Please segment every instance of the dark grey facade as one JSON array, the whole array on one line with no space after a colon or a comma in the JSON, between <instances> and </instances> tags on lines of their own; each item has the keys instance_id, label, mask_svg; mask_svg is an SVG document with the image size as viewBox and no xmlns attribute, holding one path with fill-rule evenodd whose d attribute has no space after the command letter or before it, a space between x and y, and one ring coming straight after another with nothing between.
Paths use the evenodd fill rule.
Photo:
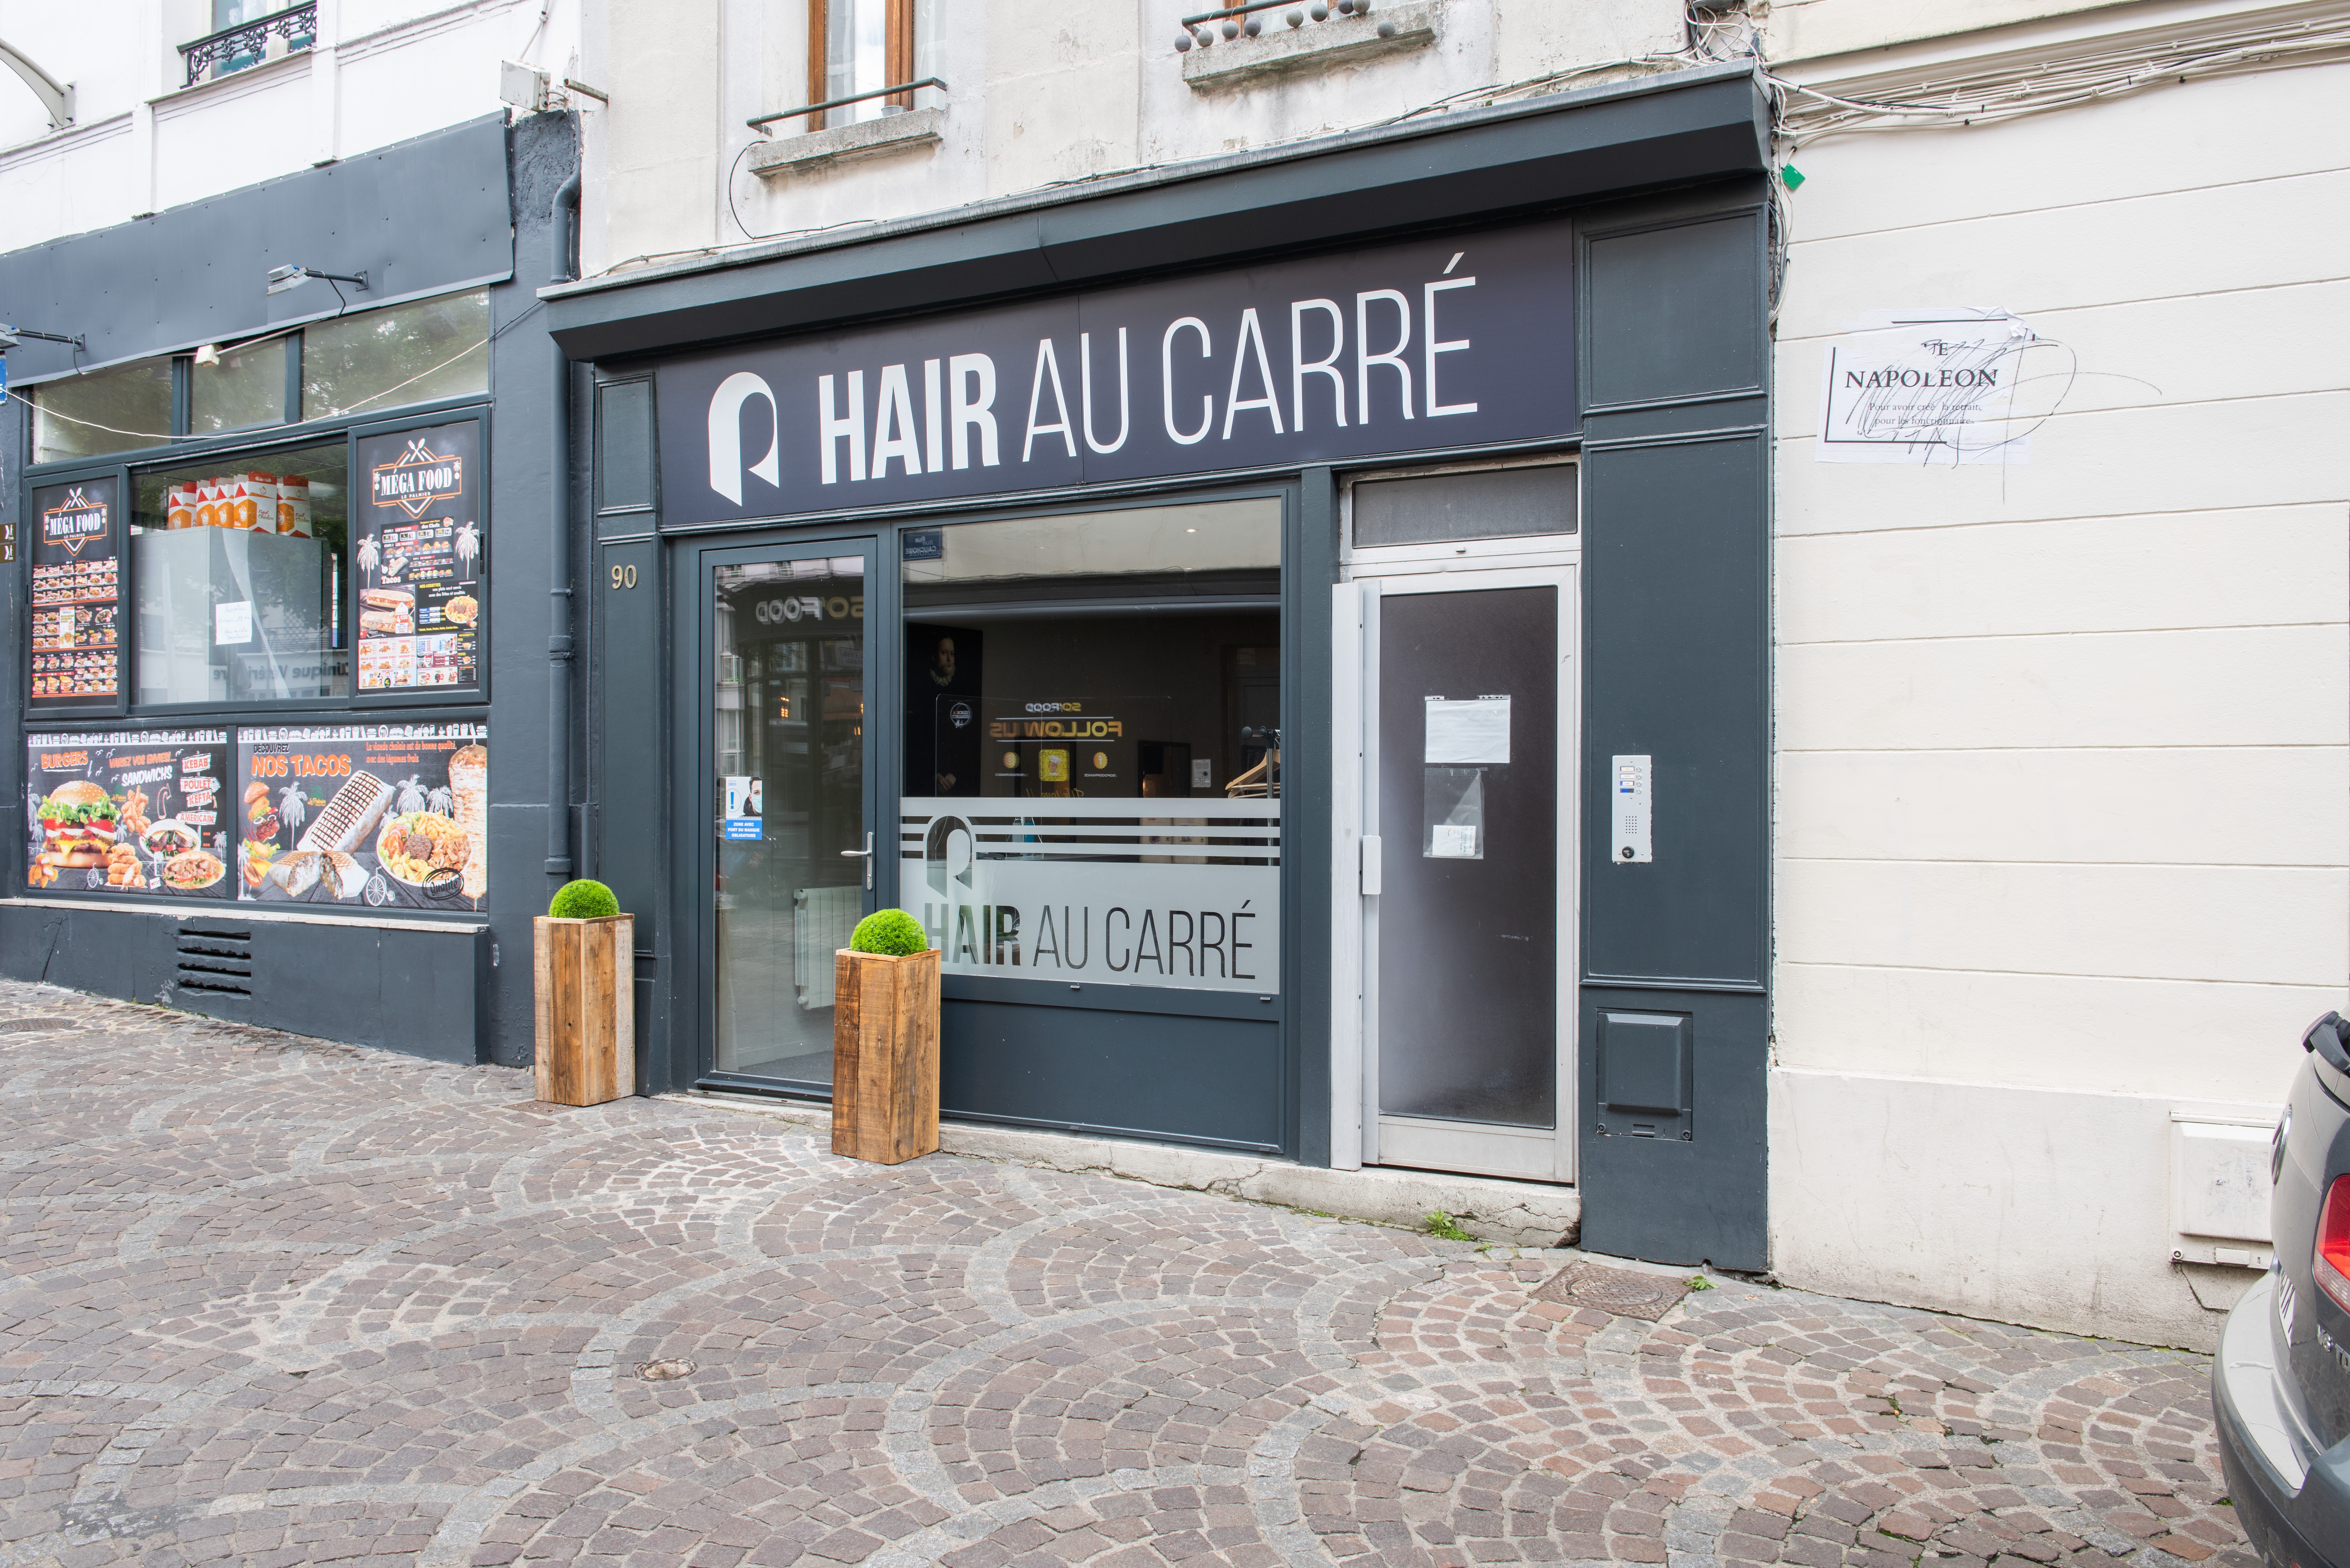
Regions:
<instances>
[{"instance_id":1,"label":"dark grey facade","mask_svg":"<svg viewBox=\"0 0 2350 1568\"><path fill-rule=\"evenodd\" d=\"M1586 1244L1604 1251L1736 1268L1766 1266L1764 1146L1769 961L1769 284L1772 263L1766 99L1752 73L1725 66L987 204L840 238L753 247L723 259L552 291L546 313L562 350L594 371L598 472L574 493L594 528L578 625L586 653L584 855L638 916L640 1085L733 1086L712 1057L711 818L706 677L712 572L750 554L864 556L869 625L898 627L910 532L1091 507L1272 498L1281 505L1282 984L1263 997L949 974L942 1084L950 1116L1239 1149L1323 1165L1332 1159L1332 586L1340 579L1341 487L1358 468L1539 452L1574 453L1582 463L1580 1082L1575 1106ZM823 488L760 468L758 425L732 471L697 443L712 384L837 345L844 377L860 342L893 341L899 359L947 359L1004 312L1082 313L1107 290L1180 295L1187 280L1315 262L1343 275L1352 258L1398 244L1472 251L1546 226L1571 339L1556 365L1555 425L1488 433L1424 419L1367 448L1188 447L1187 466L1020 481L930 464L894 489ZM1609 861L1608 758L1653 756L1659 852L1637 867ZM867 821L895 822L899 742L879 723L868 751ZM904 639L869 637L868 680L887 693L906 678ZM870 908L914 897L895 854L877 858Z\"/></svg>"},{"instance_id":2,"label":"dark grey facade","mask_svg":"<svg viewBox=\"0 0 2350 1568\"><path fill-rule=\"evenodd\" d=\"M423 692L266 704L181 703L164 716L124 701L112 712L36 713L28 701L30 549L8 567L0 674L9 734L0 752L0 795L26 801L27 733L68 730L121 738L166 730L437 723L488 726L487 893L463 914L421 909L276 905L28 886L26 834L0 835L0 973L452 1061L527 1064L532 1053L530 922L567 868L549 863L550 816L572 832L573 810L549 781L584 777L577 727L553 722L549 565L561 511L546 498L585 483L586 380L551 348L536 291L550 276L569 276L569 228L556 197L578 168L576 119L546 114L512 122L496 116L132 223L0 256L0 317L85 336L84 351L29 341L9 354L16 392L70 370L192 349L337 314L334 296L317 285L273 297L262 286L269 267L286 263L369 275L353 307L372 308L481 286L488 289L488 389L437 402L404 405L397 393L364 411L46 464L31 463L32 416L20 395L0 409L0 504L26 541L31 494L60 473L131 476L169 464L260 465L274 452L363 432L476 421L484 604L479 679L446 701ZM573 751L569 766L550 767L550 735ZM559 439L575 414L580 439Z\"/></svg>"}]
</instances>

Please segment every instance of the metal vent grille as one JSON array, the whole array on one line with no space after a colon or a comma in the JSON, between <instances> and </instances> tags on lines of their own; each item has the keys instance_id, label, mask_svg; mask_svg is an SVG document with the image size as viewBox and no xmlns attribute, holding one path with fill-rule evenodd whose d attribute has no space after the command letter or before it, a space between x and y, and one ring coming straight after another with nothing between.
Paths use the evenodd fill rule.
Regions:
<instances>
[{"instance_id":1,"label":"metal vent grille","mask_svg":"<svg viewBox=\"0 0 2350 1568\"><path fill-rule=\"evenodd\" d=\"M182 990L250 996L253 970L250 930L236 930L183 923L178 930L177 986Z\"/></svg>"}]
</instances>

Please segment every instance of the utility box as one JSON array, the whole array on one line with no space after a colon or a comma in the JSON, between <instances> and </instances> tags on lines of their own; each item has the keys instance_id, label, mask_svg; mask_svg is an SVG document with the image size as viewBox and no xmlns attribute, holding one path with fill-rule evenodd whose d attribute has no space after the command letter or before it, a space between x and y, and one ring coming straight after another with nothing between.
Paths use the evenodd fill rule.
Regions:
<instances>
[{"instance_id":1,"label":"utility box","mask_svg":"<svg viewBox=\"0 0 2350 1568\"><path fill-rule=\"evenodd\" d=\"M2266 1268L2272 1237L2270 1214L2272 1127L2258 1122L2173 1112L2171 1118L2172 1224L2178 1237L2172 1254L2176 1261Z\"/></svg>"}]
</instances>

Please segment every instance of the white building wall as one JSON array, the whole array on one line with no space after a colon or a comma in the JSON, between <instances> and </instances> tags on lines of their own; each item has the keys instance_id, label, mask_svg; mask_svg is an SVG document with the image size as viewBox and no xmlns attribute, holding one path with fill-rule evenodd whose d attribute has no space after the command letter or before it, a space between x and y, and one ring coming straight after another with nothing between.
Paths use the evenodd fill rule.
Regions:
<instances>
[{"instance_id":1,"label":"white building wall","mask_svg":"<svg viewBox=\"0 0 2350 1568\"><path fill-rule=\"evenodd\" d=\"M879 157L764 177L749 170L747 151L771 139L744 123L753 117L807 102L807 0L673 0L659 8L590 0L584 66L614 97L609 115L590 112L585 146L583 266L591 273L659 258L922 213L1126 170L1207 158L1382 122L1457 94L1591 67L1576 84L1641 70L1623 62L1679 50L1687 41L1679 0L1604 0L1571 5L1496 4L1492 0L1386 0L1381 16L1432 16L1434 39L1421 47L1265 76L1205 92L1187 83L1175 41L1196 0L1072 6L1062 0L946 0L936 8L943 29L925 55L949 85L939 140ZM806 131L804 119L773 125L778 141ZM1287 32L1278 10L1264 16L1268 32Z\"/></svg>"},{"instance_id":2,"label":"white building wall","mask_svg":"<svg viewBox=\"0 0 2350 1568\"><path fill-rule=\"evenodd\" d=\"M2175 1111L2272 1120L2310 1017L2342 1002L2350 938L2350 636L2346 636L2350 294L2350 64L2209 79L1997 126L1841 136L1803 150L1777 346L1777 911L1771 1172L1774 1270L1788 1283L2050 1326L2209 1347L2218 1321L2172 1261L2169 1123ZM2076 354L2079 374L2019 464L1925 468L1816 462L1824 354L1863 310L1954 305L2004 306ZM1897 13L1921 32L1921 9L1814 0L1773 10L1774 43L1829 39L1871 55L1779 64L1799 81L1898 69ZM2029 26L1936 45L1941 56L2033 47ZM2071 8L2006 5L1992 20Z\"/></svg>"},{"instance_id":3,"label":"white building wall","mask_svg":"<svg viewBox=\"0 0 2350 1568\"><path fill-rule=\"evenodd\" d=\"M74 123L53 130L38 101L12 72L0 72L0 249L12 250L117 223L501 111L500 61L518 60L561 78L578 74L580 0L318 0L316 47L190 88L179 46L212 32L209 0L76 0L76 4L10 7L2 36L76 93Z\"/></svg>"}]
</instances>

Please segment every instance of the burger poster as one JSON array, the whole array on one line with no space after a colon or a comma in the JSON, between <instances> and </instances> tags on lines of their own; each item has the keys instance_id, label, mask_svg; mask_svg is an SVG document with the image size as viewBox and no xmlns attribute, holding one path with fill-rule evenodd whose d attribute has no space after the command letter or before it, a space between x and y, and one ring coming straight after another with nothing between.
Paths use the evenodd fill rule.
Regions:
<instances>
[{"instance_id":1,"label":"burger poster","mask_svg":"<svg viewBox=\"0 0 2350 1568\"><path fill-rule=\"evenodd\" d=\"M120 578L120 534L115 479L99 478L35 489L32 497L30 701L34 708L114 708L117 701Z\"/></svg>"},{"instance_id":2,"label":"burger poster","mask_svg":"<svg viewBox=\"0 0 2350 1568\"><path fill-rule=\"evenodd\" d=\"M28 886L31 889L176 897L229 898L233 890L226 853L231 820L223 796L228 786L228 733L223 730L28 735Z\"/></svg>"},{"instance_id":3,"label":"burger poster","mask_svg":"<svg viewBox=\"0 0 2350 1568\"><path fill-rule=\"evenodd\" d=\"M479 422L465 421L360 439L356 445L364 498L353 521L357 680L360 691L394 692L480 686L479 633L484 605Z\"/></svg>"},{"instance_id":4,"label":"burger poster","mask_svg":"<svg viewBox=\"0 0 2350 1568\"><path fill-rule=\"evenodd\" d=\"M236 734L234 873L240 899L465 913L481 909L486 891L487 758L485 724L455 724L240 728Z\"/></svg>"}]
</instances>

